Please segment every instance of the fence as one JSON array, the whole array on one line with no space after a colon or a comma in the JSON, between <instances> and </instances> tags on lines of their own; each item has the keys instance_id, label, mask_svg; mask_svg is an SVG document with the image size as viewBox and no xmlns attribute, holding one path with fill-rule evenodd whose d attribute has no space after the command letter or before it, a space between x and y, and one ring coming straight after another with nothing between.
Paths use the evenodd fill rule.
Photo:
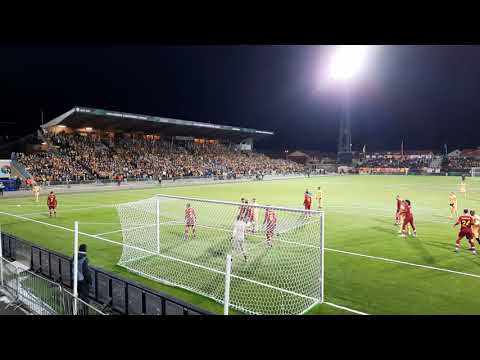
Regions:
<instances>
[{"instance_id":1,"label":"fence","mask_svg":"<svg viewBox=\"0 0 480 360\"><path fill-rule=\"evenodd\" d=\"M215 175L193 176L162 177L162 183L179 182L187 182L210 181L233 180L244 180L262 178L262 176L257 176L257 174L239 175L228 174L226 175ZM105 185L114 185L119 183L115 179L105 178L107 179L86 180L79 180L71 179L68 181L49 181L44 184L50 186L86 185L96 185L100 186ZM150 176L148 177L126 177L122 182L123 184L134 183L157 183L160 181L155 177ZM270 174L264 175L265 178L288 177L305 175L304 173L277 174Z\"/></svg>"},{"instance_id":2,"label":"fence","mask_svg":"<svg viewBox=\"0 0 480 360\"><path fill-rule=\"evenodd\" d=\"M77 299L59 284L38 275L28 270L21 269L22 267L3 258L0 258L0 271L2 272L3 286L9 296L14 301L9 305L18 306L24 306L32 313L38 315L104 315L101 311L88 304L81 299ZM75 301L77 306L76 310L74 305Z\"/></svg>"},{"instance_id":3,"label":"fence","mask_svg":"<svg viewBox=\"0 0 480 360\"><path fill-rule=\"evenodd\" d=\"M155 291L133 281L127 280L103 270L90 267L93 283L90 289L89 299L92 303L97 304L105 311L115 314L156 315L207 315L212 313L181 301L163 293ZM73 296L70 290L73 284L71 273L72 265L72 260L64 255L37 246L10 234L2 233L3 254L4 258L17 261L29 268L29 272L38 277L49 279L53 283L63 288L62 299L67 304L63 305L66 314L73 313ZM4 270L4 277L8 278L11 271ZM16 290L6 289L10 293ZM38 281L37 277L31 281Z\"/></svg>"}]
</instances>

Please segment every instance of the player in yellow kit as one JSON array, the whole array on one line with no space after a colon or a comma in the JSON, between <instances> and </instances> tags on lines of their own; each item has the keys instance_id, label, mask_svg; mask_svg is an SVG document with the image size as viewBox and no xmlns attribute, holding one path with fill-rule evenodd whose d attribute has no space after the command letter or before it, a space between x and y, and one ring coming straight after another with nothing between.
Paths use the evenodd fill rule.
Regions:
<instances>
[{"instance_id":1,"label":"player in yellow kit","mask_svg":"<svg viewBox=\"0 0 480 360\"><path fill-rule=\"evenodd\" d=\"M450 192L449 197L450 214L449 218L452 219L453 215L456 220L458 217L458 213L457 208L458 210L457 198L454 192Z\"/></svg>"},{"instance_id":2,"label":"player in yellow kit","mask_svg":"<svg viewBox=\"0 0 480 360\"><path fill-rule=\"evenodd\" d=\"M480 216L476 215L474 210L470 210L470 215L472 216L473 220L472 227L472 231L474 239L475 240L480 244Z\"/></svg>"},{"instance_id":3,"label":"player in yellow kit","mask_svg":"<svg viewBox=\"0 0 480 360\"><path fill-rule=\"evenodd\" d=\"M322 192L321 187L318 187L317 192L315 196L316 199L318 203L318 209L322 209L323 207L323 203L324 197L323 190Z\"/></svg>"},{"instance_id":4,"label":"player in yellow kit","mask_svg":"<svg viewBox=\"0 0 480 360\"><path fill-rule=\"evenodd\" d=\"M33 183L32 187L32 191L35 198L36 203L37 202L39 201L40 187L37 183Z\"/></svg>"}]
</instances>

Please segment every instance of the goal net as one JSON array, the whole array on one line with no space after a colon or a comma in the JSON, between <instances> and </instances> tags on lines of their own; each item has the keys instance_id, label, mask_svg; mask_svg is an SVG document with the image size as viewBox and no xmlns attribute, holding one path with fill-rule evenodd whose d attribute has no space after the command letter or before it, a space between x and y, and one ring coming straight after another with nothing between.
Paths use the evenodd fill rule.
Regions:
<instances>
[{"instance_id":1,"label":"goal net","mask_svg":"<svg viewBox=\"0 0 480 360\"><path fill-rule=\"evenodd\" d=\"M474 167L472 168L471 169L471 175L472 177L476 177L480 176L480 167Z\"/></svg>"},{"instance_id":2,"label":"goal net","mask_svg":"<svg viewBox=\"0 0 480 360\"><path fill-rule=\"evenodd\" d=\"M123 236L123 250L118 264L128 270L159 282L184 288L224 304L227 285L229 293L227 306L251 314L302 314L323 300L323 212L294 209L190 198L177 196L159 195L145 200L117 205ZM231 256L231 272L227 271L226 260ZM238 222L243 223L244 231L238 229ZM238 230L232 237L234 226Z\"/></svg>"}]
</instances>

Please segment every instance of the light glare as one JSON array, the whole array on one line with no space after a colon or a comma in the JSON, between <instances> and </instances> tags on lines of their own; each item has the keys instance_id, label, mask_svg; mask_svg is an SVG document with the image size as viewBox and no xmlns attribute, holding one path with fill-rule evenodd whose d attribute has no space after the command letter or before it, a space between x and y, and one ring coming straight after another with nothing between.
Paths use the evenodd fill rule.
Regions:
<instances>
[{"instance_id":1,"label":"light glare","mask_svg":"<svg viewBox=\"0 0 480 360\"><path fill-rule=\"evenodd\" d=\"M353 78L363 67L366 55L366 46L360 45L350 45L339 47L333 56L330 63L329 70L329 76L336 80L347 80Z\"/></svg>"}]
</instances>

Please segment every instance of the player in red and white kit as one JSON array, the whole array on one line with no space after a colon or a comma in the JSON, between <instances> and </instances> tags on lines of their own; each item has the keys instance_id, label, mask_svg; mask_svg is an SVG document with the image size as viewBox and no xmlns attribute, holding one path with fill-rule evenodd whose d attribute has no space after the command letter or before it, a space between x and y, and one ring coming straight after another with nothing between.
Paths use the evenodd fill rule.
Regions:
<instances>
[{"instance_id":1,"label":"player in red and white kit","mask_svg":"<svg viewBox=\"0 0 480 360\"><path fill-rule=\"evenodd\" d=\"M310 193L308 191L308 189L307 189L304 195L304 201L303 203L305 210L310 210L311 208L312 201L312 197ZM310 213L306 211L305 214L306 215L308 216L309 214Z\"/></svg>"},{"instance_id":2,"label":"player in red and white kit","mask_svg":"<svg viewBox=\"0 0 480 360\"><path fill-rule=\"evenodd\" d=\"M52 211L53 213L56 218L56 210L58 202L57 201L56 196L53 191L51 191L47 198L47 204L49 212L49 216L52 217Z\"/></svg>"},{"instance_id":3,"label":"player in red and white kit","mask_svg":"<svg viewBox=\"0 0 480 360\"><path fill-rule=\"evenodd\" d=\"M404 205L405 206L404 211L404 217L402 225L402 234L399 236L406 237L407 230L407 226L410 225L413 231L413 236L415 237L417 236L416 229L414 222L414 220L411 203L409 200L405 200Z\"/></svg>"},{"instance_id":4,"label":"player in red and white kit","mask_svg":"<svg viewBox=\"0 0 480 360\"><path fill-rule=\"evenodd\" d=\"M239 206L239 215L242 220L245 220L247 213L247 206L243 204L249 203L248 202L245 198L242 197L241 199L241 203L242 205Z\"/></svg>"},{"instance_id":5,"label":"player in red and white kit","mask_svg":"<svg viewBox=\"0 0 480 360\"><path fill-rule=\"evenodd\" d=\"M194 240L196 236L195 230L196 220L197 220L195 210L191 207L189 203L186 204L185 215L185 223L184 240L187 240L188 237L191 229L193 236Z\"/></svg>"},{"instance_id":6,"label":"player in red and white kit","mask_svg":"<svg viewBox=\"0 0 480 360\"><path fill-rule=\"evenodd\" d=\"M250 232L253 232L252 225L253 227L254 219L254 208L250 206L247 206L245 212L245 221ZM244 203L248 204L248 200Z\"/></svg>"},{"instance_id":7,"label":"player in red and white kit","mask_svg":"<svg viewBox=\"0 0 480 360\"><path fill-rule=\"evenodd\" d=\"M267 243L271 248L273 246L272 241L275 231L277 222L277 218L275 213L273 209L267 208L265 212L264 226L265 228Z\"/></svg>"},{"instance_id":8,"label":"player in red and white kit","mask_svg":"<svg viewBox=\"0 0 480 360\"><path fill-rule=\"evenodd\" d=\"M468 213L468 209L464 209L464 213L458 218L457 222L453 225L454 227L460 224L461 226L456 242L455 247L455 252L458 252L460 245L460 240L466 237L470 245L469 250L472 251L472 254L476 255L475 245L473 240L474 236L473 234L472 227L474 220L472 216Z\"/></svg>"}]
</instances>

